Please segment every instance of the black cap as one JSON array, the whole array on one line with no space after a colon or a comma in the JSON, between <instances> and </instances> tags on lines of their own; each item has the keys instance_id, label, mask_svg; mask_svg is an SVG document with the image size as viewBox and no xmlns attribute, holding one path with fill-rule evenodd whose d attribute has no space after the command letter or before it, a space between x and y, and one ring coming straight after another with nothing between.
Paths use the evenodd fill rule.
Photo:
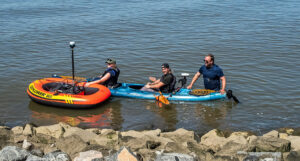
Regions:
<instances>
[{"instance_id":1,"label":"black cap","mask_svg":"<svg viewBox=\"0 0 300 161\"><path fill-rule=\"evenodd\" d=\"M169 64L168 63L164 63L163 62L162 67L167 68L169 68Z\"/></svg>"}]
</instances>

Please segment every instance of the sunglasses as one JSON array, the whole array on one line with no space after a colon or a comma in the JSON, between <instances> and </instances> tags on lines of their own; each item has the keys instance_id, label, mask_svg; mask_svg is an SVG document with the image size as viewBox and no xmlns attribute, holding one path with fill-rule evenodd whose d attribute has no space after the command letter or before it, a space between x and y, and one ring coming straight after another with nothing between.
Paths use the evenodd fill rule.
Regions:
<instances>
[{"instance_id":1,"label":"sunglasses","mask_svg":"<svg viewBox=\"0 0 300 161\"><path fill-rule=\"evenodd\" d=\"M206 60L202 60L205 62L203 63L208 63L210 62Z\"/></svg>"}]
</instances>

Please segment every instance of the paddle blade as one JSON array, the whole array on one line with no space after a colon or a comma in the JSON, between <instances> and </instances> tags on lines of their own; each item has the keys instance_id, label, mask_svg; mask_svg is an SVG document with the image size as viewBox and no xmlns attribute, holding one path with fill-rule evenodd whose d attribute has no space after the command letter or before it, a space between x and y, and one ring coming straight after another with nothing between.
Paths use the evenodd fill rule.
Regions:
<instances>
[{"instance_id":1,"label":"paddle blade","mask_svg":"<svg viewBox=\"0 0 300 161\"><path fill-rule=\"evenodd\" d=\"M198 96L202 96L209 95L211 93L213 93L217 91L206 89L195 89L191 91L190 90L189 94Z\"/></svg>"}]
</instances>

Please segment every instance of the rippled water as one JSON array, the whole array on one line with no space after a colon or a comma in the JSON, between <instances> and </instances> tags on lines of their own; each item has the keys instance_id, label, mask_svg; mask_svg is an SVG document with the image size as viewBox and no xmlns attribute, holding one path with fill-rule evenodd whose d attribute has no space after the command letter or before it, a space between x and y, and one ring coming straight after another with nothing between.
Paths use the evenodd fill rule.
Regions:
<instances>
[{"instance_id":1,"label":"rippled water","mask_svg":"<svg viewBox=\"0 0 300 161\"><path fill-rule=\"evenodd\" d=\"M47 1L19 0L14 1L0 0L0 73L1 77L0 100L0 122L7 126L22 125L29 122L39 125L47 125L61 121L70 123L75 126L86 127L112 128L120 130L139 130L160 128L164 130L172 130L181 127L199 132L205 132L213 128L217 128L225 130L249 130L258 133L281 127L299 127L300 101L300 93L298 89L300 80L300 2L291 0L283 1L247 1L243 0L231 1L207 0L165 0L161 1L155 0L103 1L65 1L51 0ZM77 45L75 49L75 67L77 76L91 77L103 72L105 68L104 60L108 57L116 58L121 71L120 82L145 83L148 76L161 76L160 65L166 61L170 64L175 74L179 77L180 73L187 72L193 75L202 64L203 57L208 53L213 53L216 58L216 63L223 69L227 79L228 89L232 89L242 103L237 105L227 101L219 101L196 103L179 103L161 107L152 101L117 98L113 98L93 109L85 110L75 110L50 107L37 104L31 101L26 94L26 89L30 82L40 78L49 77L53 74L71 75L71 56L68 41L76 41ZM196 84L195 88L201 88L203 83L201 78Z\"/></svg>"}]
</instances>

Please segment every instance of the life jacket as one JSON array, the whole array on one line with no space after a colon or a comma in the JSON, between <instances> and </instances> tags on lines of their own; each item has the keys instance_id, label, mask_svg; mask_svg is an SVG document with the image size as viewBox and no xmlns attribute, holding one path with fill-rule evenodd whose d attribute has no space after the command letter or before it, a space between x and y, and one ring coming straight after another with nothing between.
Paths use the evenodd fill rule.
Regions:
<instances>
[{"instance_id":1,"label":"life jacket","mask_svg":"<svg viewBox=\"0 0 300 161\"><path fill-rule=\"evenodd\" d=\"M120 74L120 70L118 68L114 69L113 68L109 68L107 69L106 69L104 73L103 73L101 77L102 77L108 73L112 74L111 75L109 79L103 83L102 84L108 87L111 87L117 84L119 75Z\"/></svg>"},{"instance_id":2,"label":"life jacket","mask_svg":"<svg viewBox=\"0 0 300 161\"><path fill-rule=\"evenodd\" d=\"M169 74L172 76L172 80L170 84L167 85L160 88L160 90L164 93L170 93L174 91L175 89L176 81L176 77L171 73Z\"/></svg>"}]
</instances>

